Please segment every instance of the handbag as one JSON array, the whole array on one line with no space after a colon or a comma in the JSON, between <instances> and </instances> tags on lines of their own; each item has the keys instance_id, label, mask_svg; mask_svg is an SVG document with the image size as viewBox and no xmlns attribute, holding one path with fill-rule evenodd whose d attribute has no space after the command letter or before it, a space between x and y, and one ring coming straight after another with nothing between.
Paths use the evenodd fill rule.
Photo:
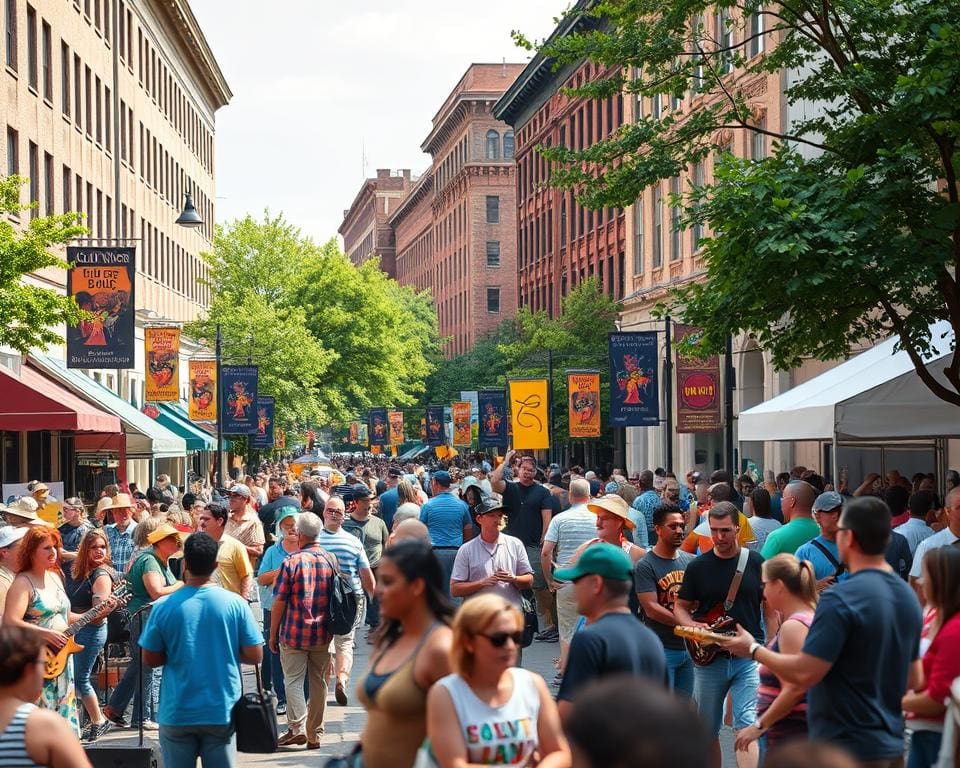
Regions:
<instances>
[{"instance_id":1,"label":"handbag","mask_svg":"<svg viewBox=\"0 0 960 768\"><path fill-rule=\"evenodd\" d=\"M535 635L539 630L539 619L534 601L525 594L521 594L521 603L524 622L523 631L522 648L528 647L532 644Z\"/></svg>"},{"instance_id":2,"label":"handbag","mask_svg":"<svg viewBox=\"0 0 960 768\"><path fill-rule=\"evenodd\" d=\"M362 768L362 758L361 745L357 744L351 752L345 755L329 757L324 764L324 768Z\"/></svg>"},{"instance_id":3,"label":"handbag","mask_svg":"<svg viewBox=\"0 0 960 768\"><path fill-rule=\"evenodd\" d=\"M349 576L343 574L338 565L321 551L321 555L328 563L334 571L328 590L328 604L327 613L324 620L324 626L331 635L348 635L353 629L357 619L359 603L358 599Z\"/></svg>"},{"instance_id":4,"label":"handbag","mask_svg":"<svg viewBox=\"0 0 960 768\"><path fill-rule=\"evenodd\" d=\"M231 714L231 723L236 734L237 751L244 753L265 754L276 752L278 745L278 725L272 697L264 691L261 679L260 665L256 664L255 669L257 687L254 692L242 694L233 707Z\"/></svg>"}]
</instances>

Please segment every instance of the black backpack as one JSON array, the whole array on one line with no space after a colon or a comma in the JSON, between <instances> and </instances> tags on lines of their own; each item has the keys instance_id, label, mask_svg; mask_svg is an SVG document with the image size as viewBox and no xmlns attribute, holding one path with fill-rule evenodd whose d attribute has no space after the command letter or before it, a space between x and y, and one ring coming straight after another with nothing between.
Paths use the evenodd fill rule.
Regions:
<instances>
[{"instance_id":1,"label":"black backpack","mask_svg":"<svg viewBox=\"0 0 960 768\"><path fill-rule=\"evenodd\" d=\"M358 601L350 577L342 573L336 561L324 552L320 553L331 567L333 572L328 589L328 606L324 624L329 633L333 635L346 635L351 632L356 622L358 610Z\"/></svg>"}]
</instances>

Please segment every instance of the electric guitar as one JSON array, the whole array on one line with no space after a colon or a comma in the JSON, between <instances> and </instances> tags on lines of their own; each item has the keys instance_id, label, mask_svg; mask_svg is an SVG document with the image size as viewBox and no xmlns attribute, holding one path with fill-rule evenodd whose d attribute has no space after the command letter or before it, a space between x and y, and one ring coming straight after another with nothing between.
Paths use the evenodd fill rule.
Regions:
<instances>
[{"instance_id":1,"label":"electric guitar","mask_svg":"<svg viewBox=\"0 0 960 768\"><path fill-rule=\"evenodd\" d=\"M127 604L133 596L124 580L116 586L108 599L96 605L86 612L62 633L68 638L66 644L57 652L45 646L44 655L44 670L43 675L45 679L54 679L62 673L71 655L83 649L74 639L75 634L91 622L103 618L117 608Z\"/></svg>"},{"instance_id":2,"label":"electric guitar","mask_svg":"<svg viewBox=\"0 0 960 768\"><path fill-rule=\"evenodd\" d=\"M718 643L719 639L736 636L736 620L726 615L722 604L717 604L702 620L708 624L707 628L687 626L674 626L674 634L683 638L688 651L694 663L699 666L709 666L724 649Z\"/></svg>"}]
</instances>

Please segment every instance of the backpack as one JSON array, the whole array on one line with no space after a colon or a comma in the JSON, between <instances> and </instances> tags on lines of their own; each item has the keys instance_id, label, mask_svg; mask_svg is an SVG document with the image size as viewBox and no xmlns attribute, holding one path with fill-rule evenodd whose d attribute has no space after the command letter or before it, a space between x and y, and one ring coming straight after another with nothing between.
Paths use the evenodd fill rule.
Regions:
<instances>
[{"instance_id":1,"label":"backpack","mask_svg":"<svg viewBox=\"0 0 960 768\"><path fill-rule=\"evenodd\" d=\"M333 570L328 589L328 606L324 624L328 632L333 635L348 635L352 630L356 622L358 611L358 601L350 577L342 573L338 565L325 551L320 553Z\"/></svg>"}]
</instances>

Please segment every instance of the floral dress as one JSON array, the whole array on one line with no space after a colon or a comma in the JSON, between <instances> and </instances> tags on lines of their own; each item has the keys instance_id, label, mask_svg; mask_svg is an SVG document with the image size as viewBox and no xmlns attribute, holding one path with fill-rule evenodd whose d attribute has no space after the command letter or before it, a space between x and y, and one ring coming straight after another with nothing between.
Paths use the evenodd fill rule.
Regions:
<instances>
[{"instance_id":1,"label":"floral dress","mask_svg":"<svg viewBox=\"0 0 960 768\"><path fill-rule=\"evenodd\" d=\"M69 724L79 737L80 732L78 711L74 683L73 660L70 656L62 673L56 678L44 681L39 706L58 712ZM30 578L32 590L31 601L24 620L45 628L61 630L68 623L70 605L68 597L60 581L54 577L56 600L52 605L45 602L43 595ZM54 622L58 615L63 622Z\"/></svg>"}]
</instances>

